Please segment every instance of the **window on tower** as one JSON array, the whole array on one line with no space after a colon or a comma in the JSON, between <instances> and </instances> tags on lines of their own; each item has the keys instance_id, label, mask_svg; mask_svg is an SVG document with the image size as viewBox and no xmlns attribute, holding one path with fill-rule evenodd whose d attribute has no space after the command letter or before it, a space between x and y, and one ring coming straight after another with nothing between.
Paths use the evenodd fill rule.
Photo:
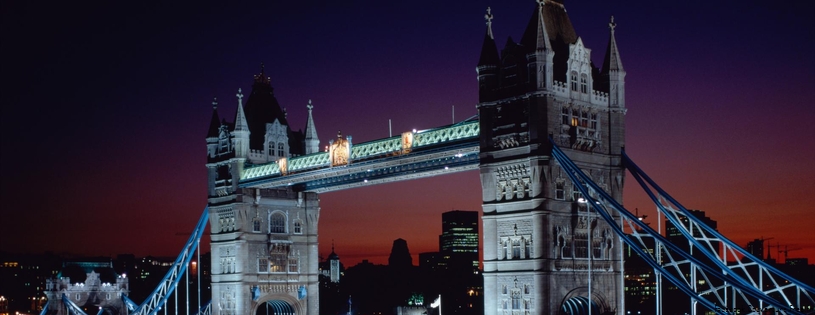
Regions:
<instances>
[{"instance_id":1,"label":"window on tower","mask_svg":"<svg viewBox=\"0 0 815 315\"><path fill-rule=\"evenodd\" d=\"M268 156L269 155L271 156L274 155L275 143L273 142L269 142Z\"/></svg>"},{"instance_id":2,"label":"window on tower","mask_svg":"<svg viewBox=\"0 0 815 315\"><path fill-rule=\"evenodd\" d=\"M294 234L302 234L302 224L300 220L298 219L299 220L295 220L293 224L294 228Z\"/></svg>"},{"instance_id":3,"label":"window on tower","mask_svg":"<svg viewBox=\"0 0 815 315\"><path fill-rule=\"evenodd\" d=\"M577 91L578 89L578 79L577 72L572 72L570 78L571 86L571 90L573 91Z\"/></svg>"},{"instance_id":4,"label":"window on tower","mask_svg":"<svg viewBox=\"0 0 815 315\"><path fill-rule=\"evenodd\" d=\"M276 212L271 215L269 233L286 233L286 219L284 213Z\"/></svg>"},{"instance_id":5,"label":"window on tower","mask_svg":"<svg viewBox=\"0 0 815 315\"><path fill-rule=\"evenodd\" d=\"M565 198L565 189L564 191L565 182L561 180L560 180L556 182L555 200L564 200Z\"/></svg>"},{"instance_id":6,"label":"window on tower","mask_svg":"<svg viewBox=\"0 0 815 315\"><path fill-rule=\"evenodd\" d=\"M581 74L580 81L580 85L581 93L588 93L588 89L587 84L588 83L587 76L586 74Z\"/></svg>"},{"instance_id":7,"label":"window on tower","mask_svg":"<svg viewBox=\"0 0 815 315\"><path fill-rule=\"evenodd\" d=\"M258 272L261 273L267 273L269 270L269 260L265 258L259 258L258 261Z\"/></svg>"},{"instance_id":8,"label":"window on tower","mask_svg":"<svg viewBox=\"0 0 815 315\"><path fill-rule=\"evenodd\" d=\"M259 218L255 218L254 220L253 218L253 232L261 232L261 221Z\"/></svg>"},{"instance_id":9,"label":"window on tower","mask_svg":"<svg viewBox=\"0 0 815 315\"><path fill-rule=\"evenodd\" d=\"M281 141L281 143L278 143L278 156L282 157L286 156L284 154L284 145Z\"/></svg>"}]
</instances>

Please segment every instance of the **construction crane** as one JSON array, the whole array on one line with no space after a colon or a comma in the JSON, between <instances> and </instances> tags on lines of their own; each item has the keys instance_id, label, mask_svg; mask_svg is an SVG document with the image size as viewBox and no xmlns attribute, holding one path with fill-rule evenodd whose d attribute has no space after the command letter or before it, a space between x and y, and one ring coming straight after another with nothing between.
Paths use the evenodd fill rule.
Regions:
<instances>
[{"instance_id":1,"label":"construction crane","mask_svg":"<svg viewBox=\"0 0 815 315\"><path fill-rule=\"evenodd\" d=\"M779 257L782 252L784 253L784 262L785 260L785 263L788 258L788 254L789 252L802 249L801 247L795 248L790 249L786 244L784 247L784 250L781 250L780 246L778 246L778 251Z\"/></svg>"}]
</instances>

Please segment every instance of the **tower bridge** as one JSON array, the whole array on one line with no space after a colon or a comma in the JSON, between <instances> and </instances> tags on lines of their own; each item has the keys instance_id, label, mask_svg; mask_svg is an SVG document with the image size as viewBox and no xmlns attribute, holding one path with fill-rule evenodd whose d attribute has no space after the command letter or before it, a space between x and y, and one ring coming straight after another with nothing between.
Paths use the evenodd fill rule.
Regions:
<instances>
[{"instance_id":1,"label":"tower bridge","mask_svg":"<svg viewBox=\"0 0 815 315\"><path fill-rule=\"evenodd\" d=\"M218 315L252 314L271 309L277 314L320 314L318 280L319 194L357 187L479 169L482 188L484 314L623 314L623 241L632 247L663 278L679 288L696 305L722 315L728 312L718 305L734 308L748 305L771 309L784 314L803 314L787 306L814 303L815 290L756 259L719 234L709 230L652 181L622 152L625 145L625 73L616 43L614 19L609 22L609 38L601 69L591 63L591 52L574 30L561 0L538 0L520 43L509 40L499 55L492 30L493 15L487 9L484 40L477 67L479 93L478 116L457 123L428 130L407 131L397 136L357 144L340 134L321 152L310 100L305 132L293 131L274 95L269 78L261 69L245 101L241 90L236 94L238 105L233 122L221 121L215 101L207 136L208 206L173 267L153 294L142 304L126 303L134 314L157 314L177 286L207 224L210 228L212 264L212 301L205 310ZM707 257L704 261L671 244L621 206L626 169L649 192L658 208L677 223L693 249ZM77 311L53 299L47 311L58 315ZM654 254L644 251L644 236L656 239ZM713 251L709 245L721 241L726 245L724 257ZM746 271L751 268L759 270L758 277ZM728 264L735 257L739 263Z\"/></svg>"}]
</instances>

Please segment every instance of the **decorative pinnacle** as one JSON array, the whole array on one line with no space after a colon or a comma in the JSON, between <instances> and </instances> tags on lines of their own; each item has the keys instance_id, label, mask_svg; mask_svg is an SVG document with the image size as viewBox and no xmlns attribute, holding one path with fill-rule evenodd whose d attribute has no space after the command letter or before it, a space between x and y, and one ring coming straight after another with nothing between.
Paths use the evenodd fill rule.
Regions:
<instances>
[{"instance_id":1,"label":"decorative pinnacle","mask_svg":"<svg viewBox=\"0 0 815 315\"><path fill-rule=\"evenodd\" d=\"M239 101L239 105L242 104L242 99L244 95L243 96L242 91L240 87L238 90L238 94L237 92L236 97L238 97Z\"/></svg>"},{"instance_id":2,"label":"decorative pinnacle","mask_svg":"<svg viewBox=\"0 0 815 315\"><path fill-rule=\"evenodd\" d=\"M489 6L486 10L485 19L487 24L490 25L494 17L491 13L491 9Z\"/></svg>"},{"instance_id":3,"label":"decorative pinnacle","mask_svg":"<svg viewBox=\"0 0 815 315\"><path fill-rule=\"evenodd\" d=\"M342 137L341 130L338 130L338 134L337 135L338 139Z\"/></svg>"},{"instance_id":4,"label":"decorative pinnacle","mask_svg":"<svg viewBox=\"0 0 815 315\"><path fill-rule=\"evenodd\" d=\"M610 18L609 27L611 30L613 32L617 25L614 21L614 17L613 14Z\"/></svg>"},{"instance_id":5,"label":"decorative pinnacle","mask_svg":"<svg viewBox=\"0 0 815 315\"><path fill-rule=\"evenodd\" d=\"M536 0L536 1L539 5L539 7L543 7L545 4L545 0Z\"/></svg>"},{"instance_id":6,"label":"decorative pinnacle","mask_svg":"<svg viewBox=\"0 0 815 315\"><path fill-rule=\"evenodd\" d=\"M264 76L265 72L265 66L263 62L261 62L261 76Z\"/></svg>"},{"instance_id":7,"label":"decorative pinnacle","mask_svg":"<svg viewBox=\"0 0 815 315\"><path fill-rule=\"evenodd\" d=\"M313 109L312 100L310 99L308 101L307 108L310 112Z\"/></svg>"},{"instance_id":8,"label":"decorative pinnacle","mask_svg":"<svg viewBox=\"0 0 815 315\"><path fill-rule=\"evenodd\" d=\"M216 110L217 108L217 103L218 105L217 98L218 97L214 97L213 100L212 104L213 106L213 110Z\"/></svg>"}]
</instances>

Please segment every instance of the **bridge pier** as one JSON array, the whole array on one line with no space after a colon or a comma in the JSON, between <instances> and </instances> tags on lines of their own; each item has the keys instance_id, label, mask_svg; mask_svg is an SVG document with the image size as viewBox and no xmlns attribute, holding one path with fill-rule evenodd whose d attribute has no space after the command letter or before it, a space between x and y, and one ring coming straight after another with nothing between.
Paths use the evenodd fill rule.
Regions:
<instances>
[{"instance_id":1,"label":"bridge pier","mask_svg":"<svg viewBox=\"0 0 815 315\"><path fill-rule=\"evenodd\" d=\"M319 199L317 193L297 192L290 189L261 189L237 188L234 194L210 198L211 251L212 255L212 313L223 315L252 314L266 314L267 308L277 312L311 315L319 315L318 244Z\"/></svg>"}]
</instances>

